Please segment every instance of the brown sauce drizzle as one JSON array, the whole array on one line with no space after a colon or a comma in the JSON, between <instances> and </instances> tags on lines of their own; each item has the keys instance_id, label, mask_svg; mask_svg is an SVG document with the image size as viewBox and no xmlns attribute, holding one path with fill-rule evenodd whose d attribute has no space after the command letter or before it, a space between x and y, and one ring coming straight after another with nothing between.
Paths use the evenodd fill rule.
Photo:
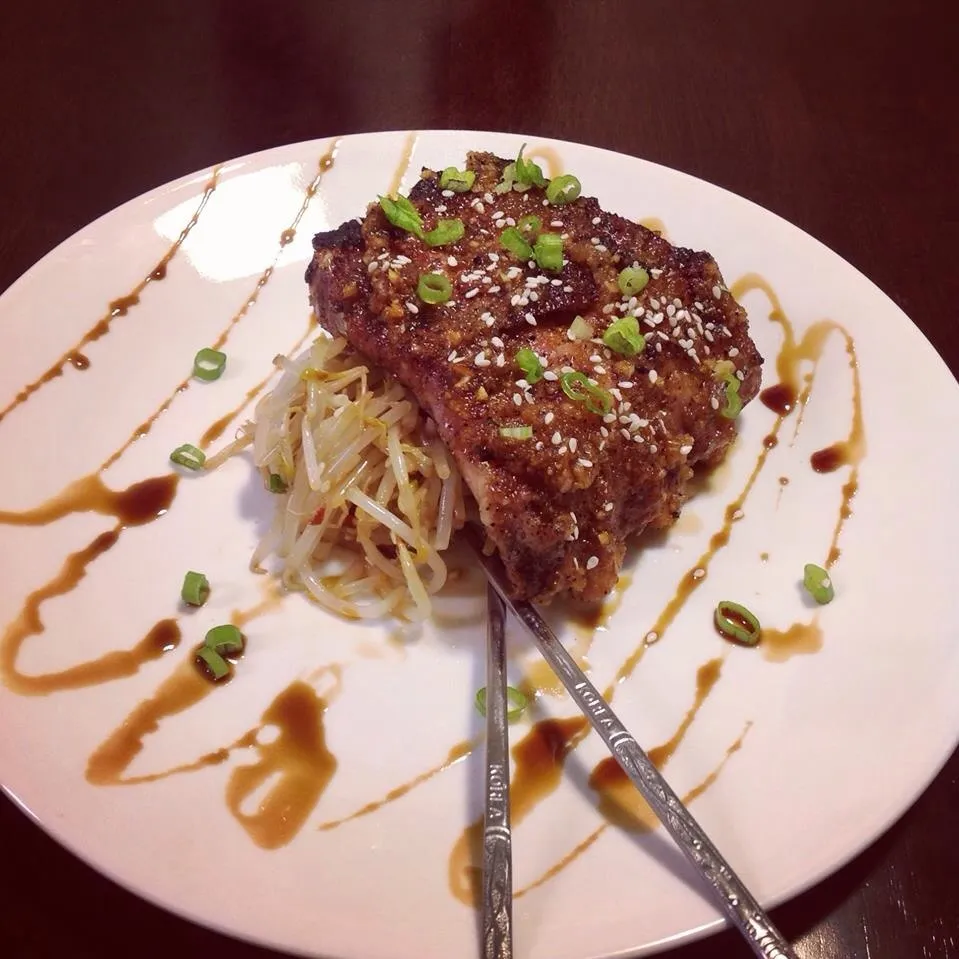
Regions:
<instances>
[{"instance_id":1,"label":"brown sauce drizzle","mask_svg":"<svg viewBox=\"0 0 959 959\"><path fill-rule=\"evenodd\" d=\"M166 276L166 267L176 254L197 222L218 184L219 167L215 167L204 189L203 195L196 210L177 238L154 268L129 293L110 302L107 313L96 322L83 336L37 379L24 386L0 412L0 420L27 401L31 396L45 385L63 374L64 368L69 362L79 369L87 368L75 362L84 347L107 334L114 319L125 314L139 302L140 296L149 283Z\"/></svg>"},{"instance_id":2,"label":"brown sauce drizzle","mask_svg":"<svg viewBox=\"0 0 959 959\"><path fill-rule=\"evenodd\" d=\"M234 769L226 788L227 806L257 845L272 850L288 843L300 830L336 772L337 761L326 745L322 719L327 705L306 682L295 681L275 698L262 716L260 724L228 746L208 753L189 763L156 773L127 777L122 775L144 748L144 741L159 728L162 721L199 703L214 689L188 661L184 661L150 697L139 704L116 730L96 749L87 762L86 779L94 785L135 785L154 781L223 763L234 750L255 748L260 756L254 763ZM253 814L245 813L241 807L264 784L276 780ZM270 743L260 743L257 736L266 727L276 727L279 733ZM328 667L339 681L339 667Z\"/></svg>"},{"instance_id":3,"label":"brown sauce drizzle","mask_svg":"<svg viewBox=\"0 0 959 959\"><path fill-rule=\"evenodd\" d=\"M409 168L413 152L419 135L414 131L410 131L407 135L405 142L403 151L395 169L387 194L394 197L399 191L403 179Z\"/></svg>"},{"instance_id":4,"label":"brown sauce drizzle","mask_svg":"<svg viewBox=\"0 0 959 959\"><path fill-rule=\"evenodd\" d=\"M86 355L80 352L73 352L67 355L67 361L75 368L82 371L90 367L90 360Z\"/></svg>"},{"instance_id":5,"label":"brown sauce drizzle","mask_svg":"<svg viewBox=\"0 0 959 959\"><path fill-rule=\"evenodd\" d=\"M597 765L590 776L589 785L599 796L599 809L605 819L626 829L647 828L649 824L645 816L652 811L613 756L608 756ZM698 713L720 678L723 660L717 657L700 666L697 672L695 698L675 732L665 743L647 752L651 762L659 769L669 762L682 742Z\"/></svg>"},{"instance_id":6,"label":"brown sauce drizzle","mask_svg":"<svg viewBox=\"0 0 959 959\"><path fill-rule=\"evenodd\" d=\"M348 823L376 812L391 803L404 797L414 789L437 776L470 754L480 743L479 739L461 741L452 747L443 761L388 792L382 797L364 805L345 817L321 823L317 828L321 831L330 831Z\"/></svg>"},{"instance_id":7,"label":"brown sauce drizzle","mask_svg":"<svg viewBox=\"0 0 959 959\"><path fill-rule=\"evenodd\" d=\"M40 609L47 600L71 592L84 577L88 566L111 548L118 540L121 528L117 526L112 530L101 534L84 548L67 556L58 574L47 583L31 592L25 599L18 615L6 628L0 641L0 677L8 688L23 695L35 695L46 691L37 685L39 677L32 677L18 672L16 664L23 644L29 637L40 634L46 630L40 616Z\"/></svg>"},{"instance_id":8,"label":"brown sauce drizzle","mask_svg":"<svg viewBox=\"0 0 959 959\"><path fill-rule=\"evenodd\" d=\"M590 848L610 826L611 822L604 822L568 853L534 880L514 893L514 898L520 898L554 878ZM724 756L713 770L699 783L681 797L682 804L689 806L716 783L728 762L741 747L752 723L747 723L742 733L726 750ZM634 810L631 831L650 831L658 826L659 821L654 812L636 792L636 798L646 806Z\"/></svg>"},{"instance_id":9,"label":"brown sauce drizzle","mask_svg":"<svg viewBox=\"0 0 959 959\"><path fill-rule=\"evenodd\" d=\"M772 449L777 446L779 441L777 435L770 434L763 438L763 443L764 447L768 449Z\"/></svg>"},{"instance_id":10,"label":"brown sauce drizzle","mask_svg":"<svg viewBox=\"0 0 959 959\"><path fill-rule=\"evenodd\" d=\"M279 727L279 736L267 744L255 743L255 731L240 741L244 745L255 745L260 757L255 763L234 769L227 786L226 796L228 808L256 845L268 849L275 849L289 843L300 830L335 774L338 762L326 745L323 718L327 705L308 684L297 680L276 698L263 715L261 725ZM262 786L275 778L276 781L253 814L243 812L242 805Z\"/></svg>"},{"instance_id":11,"label":"brown sauce drizzle","mask_svg":"<svg viewBox=\"0 0 959 959\"><path fill-rule=\"evenodd\" d=\"M588 721L582 716L560 720L550 719L537 722L529 732L512 750L515 767L511 775L510 792L510 816L513 829L543 800L559 786L562 772L567 757L589 731ZM453 896L466 905L478 904L481 886L481 869L484 820L480 817L466 828L454 845L449 858L449 886Z\"/></svg>"},{"instance_id":12,"label":"brown sauce drizzle","mask_svg":"<svg viewBox=\"0 0 959 959\"><path fill-rule=\"evenodd\" d=\"M784 662L796 655L817 653L823 646L823 634L817 620L813 619L810 623L794 623L785 630L777 630L763 626L759 645L766 660L774 662Z\"/></svg>"},{"instance_id":13,"label":"brown sauce drizzle","mask_svg":"<svg viewBox=\"0 0 959 959\"><path fill-rule=\"evenodd\" d=\"M98 474L91 474L76 481L37 507L21 511L0 511L0 525L25 526L44 526L74 513L91 512L114 517L122 527L144 525L163 515L168 511L175 495L179 478L176 474L155 477L133 484L124 490L116 491L107 487Z\"/></svg>"},{"instance_id":14,"label":"brown sauce drizzle","mask_svg":"<svg viewBox=\"0 0 959 959\"><path fill-rule=\"evenodd\" d=\"M218 419L201 434L199 445L201 449L208 449L210 445L220 438L227 428L250 402L263 390L274 374L275 370L271 370L269 374L248 390L239 404ZM298 353L313 331L316 324L316 317L311 313L307 328L305 332L289 351L292 356Z\"/></svg>"}]
</instances>

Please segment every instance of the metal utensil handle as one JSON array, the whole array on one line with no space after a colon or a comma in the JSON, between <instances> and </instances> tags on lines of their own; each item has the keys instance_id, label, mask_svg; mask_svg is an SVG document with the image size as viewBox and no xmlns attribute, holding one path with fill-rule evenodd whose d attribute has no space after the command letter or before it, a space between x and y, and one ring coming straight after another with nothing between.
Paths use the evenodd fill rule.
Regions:
<instances>
[{"instance_id":1,"label":"metal utensil handle","mask_svg":"<svg viewBox=\"0 0 959 959\"><path fill-rule=\"evenodd\" d=\"M483 893L482 922L484 959L512 959L512 865L509 790L510 772L507 717L504 627L506 611L503 601L493 587L488 586L486 725L487 729L483 864Z\"/></svg>"},{"instance_id":2,"label":"metal utensil handle","mask_svg":"<svg viewBox=\"0 0 959 959\"><path fill-rule=\"evenodd\" d=\"M765 959L796 959L795 954L760 905L732 869L595 687L581 670L534 607L527 603L512 603L506 595L507 601L520 620L533 635L544 657L605 742L623 770L651 806L686 856L712 886L724 911L750 945L756 955ZM501 591L500 584L494 580L497 590Z\"/></svg>"}]
</instances>

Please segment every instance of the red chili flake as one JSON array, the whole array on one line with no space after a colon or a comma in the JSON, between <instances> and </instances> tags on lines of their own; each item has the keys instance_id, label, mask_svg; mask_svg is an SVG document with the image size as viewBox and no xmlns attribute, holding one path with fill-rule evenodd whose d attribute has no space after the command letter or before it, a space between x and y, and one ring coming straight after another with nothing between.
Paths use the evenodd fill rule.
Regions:
<instances>
[{"instance_id":1,"label":"red chili flake","mask_svg":"<svg viewBox=\"0 0 959 959\"><path fill-rule=\"evenodd\" d=\"M321 524L325 516L325 508L320 507L315 513L310 521L309 525L317 525Z\"/></svg>"}]
</instances>

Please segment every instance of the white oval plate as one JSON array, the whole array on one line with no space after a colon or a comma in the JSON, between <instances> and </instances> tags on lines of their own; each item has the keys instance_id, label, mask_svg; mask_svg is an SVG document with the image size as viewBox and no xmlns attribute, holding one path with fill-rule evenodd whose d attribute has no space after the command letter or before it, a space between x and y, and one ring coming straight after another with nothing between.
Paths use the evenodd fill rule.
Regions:
<instances>
[{"instance_id":1,"label":"white oval plate","mask_svg":"<svg viewBox=\"0 0 959 959\"><path fill-rule=\"evenodd\" d=\"M765 904L781 902L840 866L901 814L950 756L959 734L959 593L953 583L959 507L949 488L959 463L952 437L959 413L958 385L925 339L892 302L842 259L782 219L712 185L637 159L579 145L486 132L354 135L336 142L336 160L307 204L292 242L280 247L332 142L293 145L227 163L195 226L167 270L105 336L84 347L89 370L68 368L0 422L7 464L0 480L0 508L23 511L98 467L189 373L194 353L222 331L276 260L257 301L229 331L227 372L217 384L192 384L103 477L114 490L167 471L167 454L235 407L305 331L309 308L303 274L313 233L356 215L403 171L407 188L421 164L441 169L478 147L513 156L523 141L561 161L606 208L635 218L660 217L672 241L713 252L728 282L755 271L771 282L799 333L825 316L843 324L856 340L868 451L834 573L838 598L818 612L823 649L774 664L756 650L725 646L711 628L710 613L719 598L739 598L780 630L815 616L797 585L805 562L824 559L849 468L823 476L810 470L809 454L847 435L852 380L840 337L828 343L799 437L788 417L726 546L671 628L616 693L616 708L647 747L669 739L693 701L698 666L725 652L722 675L665 771L680 794L706 779L751 722L746 738L691 808L737 871ZM465 826L481 813L482 749L376 812L331 831L316 830L442 762L453 745L480 732L472 695L483 682L484 619L481 593L444 602L443 622L406 646L392 641L393 626L346 625L295 596L248 625L249 650L232 683L161 723L126 769L131 776L161 772L233 742L256 725L275 696L298 679L330 694L329 663L342 665L341 686L325 713L326 744L339 763L324 793L286 845L262 849L224 803L233 770L257 762L260 747L233 750L222 764L140 785L96 786L85 779L88 757L181 664L209 626L261 601L264 583L246 565L270 501L241 457L212 476L183 480L169 513L153 524L126 530L72 591L39 607L45 631L26 640L16 666L22 674L45 674L131 647L160 619L180 616L181 647L108 684L41 696L0 689L0 776L8 793L63 845L137 893L198 922L298 953L364 958L477 954L475 914L449 892L449 853ZM718 914L661 830L639 836L608 827L575 862L515 902L516 955L569 959L653 951L719 927ZM45 257L0 298L0 378L5 406L20 386L38 378L159 261L198 207L210 170L136 198L87 227ZM757 401L748 408L730 459L672 532L637 556L631 588L588 654L592 675L603 686L642 638L722 522L723 509L739 492L776 417ZM559 788L514 829L515 888L529 886L603 824L586 778L604 753L593 735L569 757ZM0 525L5 571L0 587L0 621L13 623L28 593L55 578L68 551L81 550L114 521L88 511L39 528ZM772 385L782 335L761 292L743 300ZM215 587L207 607L184 616L177 607L180 580L188 568L204 570ZM536 657L524 635L510 629L514 683ZM539 716L576 715L563 696L543 696ZM526 719L512 728L514 744L530 729Z\"/></svg>"}]
</instances>

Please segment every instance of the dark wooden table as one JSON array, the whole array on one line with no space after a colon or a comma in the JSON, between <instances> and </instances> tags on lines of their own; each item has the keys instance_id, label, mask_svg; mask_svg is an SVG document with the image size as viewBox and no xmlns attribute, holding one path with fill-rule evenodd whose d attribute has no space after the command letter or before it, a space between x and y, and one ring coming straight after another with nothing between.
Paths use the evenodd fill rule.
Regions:
<instances>
[{"instance_id":1,"label":"dark wooden table","mask_svg":"<svg viewBox=\"0 0 959 959\"><path fill-rule=\"evenodd\" d=\"M4 6L0 24L0 290L57 243L98 215L149 188L222 159L301 139L372 130L440 127L519 130L607 147L682 169L759 202L821 239L871 277L908 312L952 367L959 372L959 281L954 259L959 248L958 16L953 4L873 0L741 0L737 4L703 0L316 0L282 4L237 0L137 4L106 0L69 3L35 0ZM844 870L777 911L776 918L803 958L836 957L944 959L959 956L959 754L898 824ZM276 955L192 926L133 897L64 852L4 799L0 799L0 957L200 956L261 959ZM748 956L733 933L675 952L677 959Z\"/></svg>"}]
</instances>

